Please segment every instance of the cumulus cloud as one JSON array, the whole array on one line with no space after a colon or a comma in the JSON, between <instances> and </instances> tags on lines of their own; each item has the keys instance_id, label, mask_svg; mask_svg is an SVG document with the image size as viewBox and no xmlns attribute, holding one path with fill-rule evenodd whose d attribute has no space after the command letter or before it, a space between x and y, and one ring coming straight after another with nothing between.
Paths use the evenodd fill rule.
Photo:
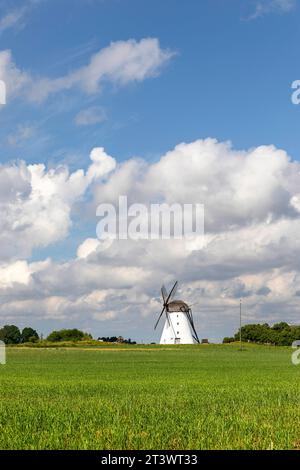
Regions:
<instances>
[{"instance_id":1,"label":"cumulus cloud","mask_svg":"<svg viewBox=\"0 0 300 470\"><path fill-rule=\"evenodd\" d=\"M286 152L273 146L264 146L242 151L233 149L230 143L207 139L186 144L182 143L164 155L154 164L135 158L118 164L100 148L92 150L90 168L69 174L65 167L46 171L43 166L10 165L1 170L7 172L0 177L0 194L3 226L0 242L3 252L0 273L0 289L4 300L0 312L5 310L14 318L23 318L25 310L33 318L52 318L64 325L72 323L97 330L99 319L102 325L113 325L140 339L143 330L148 339L153 338L152 326L160 307L159 289L162 282L171 283L175 278L180 280L179 296L193 305L200 336L213 338L232 333L238 326L238 298L244 298L246 321L297 321L300 304L299 294L300 256L300 229L299 206L300 164L289 157ZM205 209L206 247L199 251L180 240L117 240L105 251L99 249L99 241L92 235L79 244L76 257L64 262L47 260L42 264L33 264L19 256L27 251L20 250L15 233L19 229L28 253L37 241L44 245L62 238L68 233L72 218L71 210L73 203L84 195L88 187L92 190L94 211L100 202L118 203L119 195L128 195L128 202L204 203ZM7 259L12 244L20 258ZM54 221L55 229L52 233L49 226Z\"/></svg>"},{"instance_id":2,"label":"cumulus cloud","mask_svg":"<svg viewBox=\"0 0 300 470\"><path fill-rule=\"evenodd\" d=\"M103 200L116 201L119 194L127 194L130 200L142 202L146 200L154 202L160 200L170 203L205 203L205 223L207 231L215 233L225 230L277 219L284 215L294 217L298 214L295 197L298 193L299 177L297 173L298 164L291 162L287 153L272 146L262 146L245 152L233 150L229 142L219 143L213 139L206 139L187 144L180 144L161 158L158 163L148 166L139 160L133 160L123 163L109 180L95 187L95 202Z\"/></svg>"},{"instance_id":3,"label":"cumulus cloud","mask_svg":"<svg viewBox=\"0 0 300 470\"><path fill-rule=\"evenodd\" d=\"M97 147L92 150L90 154L90 158L93 163L89 167L86 174L86 178L89 183L109 173L116 168L116 160L105 152L103 147Z\"/></svg>"},{"instance_id":4,"label":"cumulus cloud","mask_svg":"<svg viewBox=\"0 0 300 470\"><path fill-rule=\"evenodd\" d=\"M133 39L113 42L108 46L100 50L91 57L87 65L72 71L66 75L55 78L44 77L40 78L18 68L13 61L11 50L0 51L0 79L6 82L9 98L19 93L31 102L41 103L51 95L64 91L78 89L89 95L99 93L106 82L118 86L123 86L135 82L140 82L148 78L157 76L164 65L168 63L174 53L167 49L162 49L157 38L145 38L138 41Z\"/></svg>"},{"instance_id":5,"label":"cumulus cloud","mask_svg":"<svg viewBox=\"0 0 300 470\"><path fill-rule=\"evenodd\" d=\"M115 160L104 152L102 148L94 148L90 154L91 163L86 172L80 169L72 173L64 166L47 169L44 164L27 165L22 161L0 166L0 259L23 258L30 256L33 248L46 246L64 238L68 234L71 224L71 213L73 205L84 196L90 185L113 170L115 166Z\"/></svg>"}]
</instances>

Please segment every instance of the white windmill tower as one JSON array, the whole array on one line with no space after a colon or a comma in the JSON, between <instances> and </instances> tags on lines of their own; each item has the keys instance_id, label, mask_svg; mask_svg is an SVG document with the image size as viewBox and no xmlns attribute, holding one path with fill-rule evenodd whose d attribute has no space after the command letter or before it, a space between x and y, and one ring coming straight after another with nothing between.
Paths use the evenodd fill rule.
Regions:
<instances>
[{"instance_id":1,"label":"white windmill tower","mask_svg":"<svg viewBox=\"0 0 300 470\"><path fill-rule=\"evenodd\" d=\"M199 343L198 335L195 329L191 308L184 302L180 300L173 300L176 293L178 282L176 282L168 295L166 289L163 285L161 290L163 301L163 308L155 325L154 330L165 312L166 318L160 341L160 344L190 344Z\"/></svg>"}]
</instances>

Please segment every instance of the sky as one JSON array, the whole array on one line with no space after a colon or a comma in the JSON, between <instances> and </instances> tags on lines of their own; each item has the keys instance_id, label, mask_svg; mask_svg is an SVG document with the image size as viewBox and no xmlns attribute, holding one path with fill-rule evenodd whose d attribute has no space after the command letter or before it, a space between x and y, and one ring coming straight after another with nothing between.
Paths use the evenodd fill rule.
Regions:
<instances>
[{"instance_id":1,"label":"sky","mask_svg":"<svg viewBox=\"0 0 300 470\"><path fill-rule=\"evenodd\" d=\"M158 341L162 325L154 332L153 327L161 307L160 288L163 281L169 289L175 280L179 281L178 295L193 305L198 337L219 341L235 332L239 325L239 298L243 300L244 322L299 322L300 300L299 270L300 154L300 106L292 102L293 82L300 79L299 50L300 0L190 0L186 2L171 0L0 0L0 77L7 89L6 104L0 107L0 323L34 327L46 336L52 329L80 327L94 336L120 335L144 342ZM117 240L105 251L100 249L96 233L97 222L96 209L100 203L117 203L119 196L125 194L131 202L150 204L155 202L204 204L206 247L200 250L187 249L181 240Z\"/></svg>"}]
</instances>

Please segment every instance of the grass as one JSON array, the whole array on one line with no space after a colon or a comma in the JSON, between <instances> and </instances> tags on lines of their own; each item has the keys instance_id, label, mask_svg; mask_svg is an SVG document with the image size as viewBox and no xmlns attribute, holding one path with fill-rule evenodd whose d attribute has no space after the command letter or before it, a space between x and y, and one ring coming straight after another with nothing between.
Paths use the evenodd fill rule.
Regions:
<instances>
[{"instance_id":1,"label":"grass","mask_svg":"<svg viewBox=\"0 0 300 470\"><path fill-rule=\"evenodd\" d=\"M185 346L162 348L158 346L117 348L79 349L48 349L8 348L7 365L0 365L0 449L300 449L300 366L291 365L291 349L259 346L246 346L246 350L238 351L238 345L210 345L206 346Z\"/></svg>"}]
</instances>

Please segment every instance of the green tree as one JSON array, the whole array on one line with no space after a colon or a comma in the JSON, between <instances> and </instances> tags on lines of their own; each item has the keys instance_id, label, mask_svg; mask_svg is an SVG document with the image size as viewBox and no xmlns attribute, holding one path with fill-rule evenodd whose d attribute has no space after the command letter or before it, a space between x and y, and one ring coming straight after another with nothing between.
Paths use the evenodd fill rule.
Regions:
<instances>
[{"instance_id":1,"label":"green tree","mask_svg":"<svg viewBox=\"0 0 300 470\"><path fill-rule=\"evenodd\" d=\"M274 324L272 328L273 329L277 331L289 330L290 328L290 326L285 322L280 322L275 324Z\"/></svg>"},{"instance_id":2,"label":"green tree","mask_svg":"<svg viewBox=\"0 0 300 470\"><path fill-rule=\"evenodd\" d=\"M0 329L0 340L4 342L6 344L17 344L21 342L21 335L20 331L18 327L14 325L5 325L4 327Z\"/></svg>"},{"instance_id":3,"label":"green tree","mask_svg":"<svg viewBox=\"0 0 300 470\"><path fill-rule=\"evenodd\" d=\"M241 330L242 334L242 340L261 344L270 343L274 345L286 346L290 346L294 340L300 339L300 326L291 326L284 322L280 322L275 324L271 327L267 324L252 324L244 325ZM236 342L239 338L239 330L235 335Z\"/></svg>"},{"instance_id":4,"label":"green tree","mask_svg":"<svg viewBox=\"0 0 300 470\"><path fill-rule=\"evenodd\" d=\"M30 327L26 327L22 330L21 337L21 341L22 343L29 342L35 342L39 340L39 337L37 331Z\"/></svg>"},{"instance_id":5,"label":"green tree","mask_svg":"<svg viewBox=\"0 0 300 470\"><path fill-rule=\"evenodd\" d=\"M232 337L224 337L223 341L223 345L224 344L230 343L235 341L236 340Z\"/></svg>"}]
</instances>

